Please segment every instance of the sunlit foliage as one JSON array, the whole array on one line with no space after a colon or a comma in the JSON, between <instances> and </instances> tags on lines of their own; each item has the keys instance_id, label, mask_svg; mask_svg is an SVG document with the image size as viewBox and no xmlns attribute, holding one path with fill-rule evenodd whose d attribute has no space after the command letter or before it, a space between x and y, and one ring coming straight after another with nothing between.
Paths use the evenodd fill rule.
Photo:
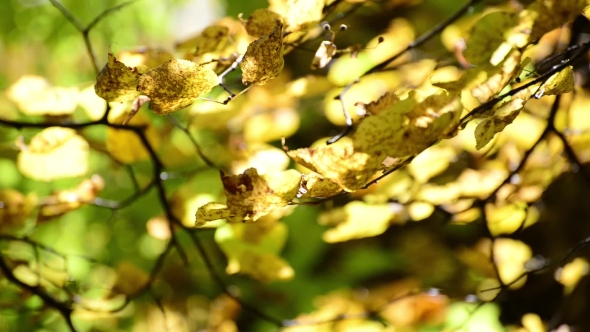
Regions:
<instances>
[{"instance_id":1,"label":"sunlit foliage","mask_svg":"<svg viewBox=\"0 0 590 332\"><path fill-rule=\"evenodd\" d=\"M590 183L589 95L587 0L486 1L338 0L270 0L239 14L220 18L192 37L166 44L161 37L131 48L116 39L128 37L121 22L132 22L136 3L115 3L95 11L88 20L73 6L52 0L47 4L12 2L10 10L34 6L51 12L51 20L68 26L77 37L72 53L84 66L72 62L56 64L40 55L22 76L6 71L0 103L0 329L4 331L48 330L97 331L338 331L562 331L590 329L587 317L590 227L586 200ZM5 44L13 57L40 45L18 40L25 29L20 24ZM66 80L43 67L75 73ZM228 0L230 9L245 4ZM111 35L100 26L116 27Z\"/></svg>"}]
</instances>

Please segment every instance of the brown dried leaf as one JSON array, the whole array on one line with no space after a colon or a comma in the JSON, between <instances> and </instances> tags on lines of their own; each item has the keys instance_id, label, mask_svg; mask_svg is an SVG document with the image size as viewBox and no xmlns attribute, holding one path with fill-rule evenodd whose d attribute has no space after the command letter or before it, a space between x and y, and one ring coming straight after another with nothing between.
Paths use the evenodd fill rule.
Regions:
<instances>
[{"instance_id":1,"label":"brown dried leaf","mask_svg":"<svg viewBox=\"0 0 590 332\"><path fill-rule=\"evenodd\" d=\"M108 62L98 75L97 77L97 81L94 87L96 94L107 101L130 101L141 95L137 90L137 85L140 73L144 71L144 67L131 68L116 59L112 52L108 52Z\"/></svg>"},{"instance_id":2,"label":"brown dried leaf","mask_svg":"<svg viewBox=\"0 0 590 332\"><path fill-rule=\"evenodd\" d=\"M282 31L283 25L279 20L275 20L275 27L270 33L256 40L249 45L242 61L240 65L242 70L242 81L244 85L255 84L262 85L279 75L282 70L284 65L283 52L283 46Z\"/></svg>"},{"instance_id":3,"label":"brown dried leaf","mask_svg":"<svg viewBox=\"0 0 590 332\"><path fill-rule=\"evenodd\" d=\"M152 100L151 105L152 110L157 114L161 115L170 113L191 105L201 95L208 92L218 84L218 78L214 71L206 66L198 65L191 61L179 59L173 59L150 71L140 77L137 87L138 91L146 95Z\"/></svg>"},{"instance_id":4,"label":"brown dried leaf","mask_svg":"<svg viewBox=\"0 0 590 332\"><path fill-rule=\"evenodd\" d=\"M255 221L260 218L281 207L285 206L296 197L298 191L301 178L301 174L294 170L288 170L280 172L272 172L260 176L255 168L251 168L246 170L243 174L235 175L225 175L222 173L222 181L227 199L227 207L217 203L210 203L198 209L196 215L196 226L200 227L206 223L206 222L223 218L230 222L238 222Z\"/></svg>"}]
</instances>

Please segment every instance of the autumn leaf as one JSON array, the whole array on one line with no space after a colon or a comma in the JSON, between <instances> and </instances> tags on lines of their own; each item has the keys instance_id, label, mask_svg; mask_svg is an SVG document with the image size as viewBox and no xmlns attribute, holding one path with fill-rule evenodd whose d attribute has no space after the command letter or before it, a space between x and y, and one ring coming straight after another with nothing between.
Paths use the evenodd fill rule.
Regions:
<instances>
[{"instance_id":1,"label":"autumn leaf","mask_svg":"<svg viewBox=\"0 0 590 332\"><path fill-rule=\"evenodd\" d=\"M286 206L297 194L301 178L301 174L294 170L289 170L281 172L275 172L259 175L255 168L246 169L243 174L235 175L226 175L222 173L221 177L227 199L227 207L216 203L210 203L199 208L196 214L196 227L202 227L206 222L223 218L230 222L239 222L254 221L278 208Z\"/></svg>"},{"instance_id":2,"label":"autumn leaf","mask_svg":"<svg viewBox=\"0 0 590 332\"><path fill-rule=\"evenodd\" d=\"M46 115L56 116L73 114L76 109L79 98L79 92L77 88L56 87L51 85L47 79L39 76L23 76L8 89L7 94L8 98L16 104L18 108L23 114L33 116Z\"/></svg>"},{"instance_id":3,"label":"autumn leaf","mask_svg":"<svg viewBox=\"0 0 590 332\"><path fill-rule=\"evenodd\" d=\"M192 104L203 94L209 92L212 88L218 84L218 78L214 71L208 67L203 65L198 65L191 61L180 59L173 59L149 71L140 77L137 86L137 90L151 99L151 108L157 114L161 115L170 113L186 107Z\"/></svg>"},{"instance_id":4,"label":"autumn leaf","mask_svg":"<svg viewBox=\"0 0 590 332\"><path fill-rule=\"evenodd\" d=\"M122 51L118 53L119 61L130 67L137 67L144 66L150 69L159 66L164 63L175 58L172 54L162 49L144 47L140 47L135 49L126 51Z\"/></svg>"},{"instance_id":5,"label":"autumn leaf","mask_svg":"<svg viewBox=\"0 0 590 332\"><path fill-rule=\"evenodd\" d=\"M367 183L381 167L381 162L385 157L383 154L382 158L373 157L367 153L354 151L353 143L349 140L341 140L335 144L313 148L303 148L286 152L295 162L316 172L326 179L330 180L338 185L347 191L355 191L365 186Z\"/></svg>"},{"instance_id":6,"label":"autumn leaf","mask_svg":"<svg viewBox=\"0 0 590 332\"><path fill-rule=\"evenodd\" d=\"M288 231L287 227L284 223L276 222L269 223L243 224L227 224L216 229L215 239L224 253L228 258L228 265L226 269L228 274L242 273L264 282L268 282L276 280L287 280L293 277L294 271L287 262L282 259L278 255L283 248L288 236Z\"/></svg>"},{"instance_id":7,"label":"autumn leaf","mask_svg":"<svg viewBox=\"0 0 590 332\"><path fill-rule=\"evenodd\" d=\"M275 20L274 30L253 42L249 45L245 54L243 60L240 64L242 71L242 81L244 85L255 84L263 85L270 80L278 76L282 70L284 65L283 52L283 46L282 31L283 25L279 20Z\"/></svg>"},{"instance_id":8,"label":"autumn leaf","mask_svg":"<svg viewBox=\"0 0 590 332\"><path fill-rule=\"evenodd\" d=\"M77 135L75 130L67 128L57 127L49 127L36 134L31 140L29 145L23 147L17 158L17 166L21 173L26 176L39 181L51 181L63 178L82 176L87 172L88 166L88 162L89 146L86 140L81 136Z\"/></svg>"},{"instance_id":9,"label":"autumn leaf","mask_svg":"<svg viewBox=\"0 0 590 332\"><path fill-rule=\"evenodd\" d=\"M373 104L368 104L371 113L378 113L363 119L353 137L355 151L368 153L382 159L386 156L395 157L402 157L419 153L438 141L452 134L451 130L458 121L463 108L457 94L440 93L427 97L423 102L418 102L415 95L411 93L408 98L401 101L389 94L383 96L388 102L377 102Z\"/></svg>"},{"instance_id":10,"label":"autumn leaf","mask_svg":"<svg viewBox=\"0 0 590 332\"><path fill-rule=\"evenodd\" d=\"M324 198L331 197L338 194L342 192L342 188L338 185L332 181L323 177L319 174L315 172L310 173L302 175L301 184L299 191L298 197L301 198L311 197L312 198Z\"/></svg>"},{"instance_id":11,"label":"autumn leaf","mask_svg":"<svg viewBox=\"0 0 590 332\"><path fill-rule=\"evenodd\" d=\"M92 178L84 180L75 189L57 192L47 197L42 200L37 218L38 223L44 222L53 218L61 216L82 206L86 202L90 202L96 198L98 193L104 188L104 181L99 175L94 175Z\"/></svg>"},{"instance_id":12,"label":"autumn leaf","mask_svg":"<svg viewBox=\"0 0 590 332\"><path fill-rule=\"evenodd\" d=\"M268 34L272 32L276 25L276 21L281 19L280 15L271 10L265 8L255 9L247 20L243 21L243 23L249 35L258 38Z\"/></svg>"},{"instance_id":13,"label":"autumn leaf","mask_svg":"<svg viewBox=\"0 0 590 332\"><path fill-rule=\"evenodd\" d=\"M344 208L339 208L323 213L318 220L319 225L333 225L334 228L327 230L323 236L324 241L332 243L348 241L354 239L376 236L383 233L388 227L392 219L395 215L395 210L388 204L380 204L370 205L363 202L356 201L348 203Z\"/></svg>"},{"instance_id":14,"label":"autumn leaf","mask_svg":"<svg viewBox=\"0 0 590 332\"><path fill-rule=\"evenodd\" d=\"M35 208L37 201L37 196L33 192L25 196L21 192L11 189L4 189L0 191L0 234L8 234L20 231L25 226L25 222Z\"/></svg>"},{"instance_id":15,"label":"autumn leaf","mask_svg":"<svg viewBox=\"0 0 590 332\"><path fill-rule=\"evenodd\" d=\"M525 271L525 264L532 256L532 250L527 244L521 241L509 238L498 238L494 240L493 260L496 265L497 263L498 274L503 284L507 284L514 283L508 288L517 289L521 287L525 284L527 277L520 278ZM518 278L519 282L515 282Z\"/></svg>"},{"instance_id":16,"label":"autumn leaf","mask_svg":"<svg viewBox=\"0 0 590 332\"><path fill-rule=\"evenodd\" d=\"M577 16L581 14L584 9L588 4L586 0L538 0L526 8L526 15L530 15L535 18L530 35L530 40L534 42L548 32L561 26L572 20Z\"/></svg>"},{"instance_id":17,"label":"autumn leaf","mask_svg":"<svg viewBox=\"0 0 590 332\"><path fill-rule=\"evenodd\" d=\"M551 76L541 87L540 89L543 95L558 95L568 93L574 90L574 72L572 66L568 66Z\"/></svg>"},{"instance_id":18,"label":"autumn leaf","mask_svg":"<svg viewBox=\"0 0 590 332\"><path fill-rule=\"evenodd\" d=\"M301 38L307 34L308 30L314 27L319 23L323 16L322 10L323 11L325 0L269 0L269 9L279 14L285 21L286 31L290 32L290 34L286 36L285 42L290 43Z\"/></svg>"},{"instance_id":19,"label":"autumn leaf","mask_svg":"<svg viewBox=\"0 0 590 332\"><path fill-rule=\"evenodd\" d=\"M131 130L121 129L111 127L107 127L106 148L113 158L122 163L127 164L132 164L140 161L149 159L150 155L137 133ZM147 126L145 134L148 141L155 149L159 144L159 138L157 129L150 122L146 114L138 113L129 121L129 125L140 126ZM109 121L114 124L122 124L130 115L121 108L113 109L109 115Z\"/></svg>"},{"instance_id":20,"label":"autumn leaf","mask_svg":"<svg viewBox=\"0 0 590 332\"><path fill-rule=\"evenodd\" d=\"M211 52L215 52L219 51L225 47L228 42L228 36L229 30L227 27L219 25L212 25L204 29L199 36L195 39L196 47L195 56L199 56Z\"/></svg>"},{"instance_id":21,"label":"autumn leaf","mask_svg":"<svg viewBox=\"0 0 590 332\"><path fill-rule=\"evenodd\" d=\"M511 124L518 115L532 95L538 88L536 87L531 87L521 91L513 96L511 100L503 102L500 106L493 110L493 114L479 123L475 129L476 149L479 150L486 146L493 138L497 133L502 132L507 125Z\"/></svg>"},{"instance_id":22,"label":"autumn leaf","mask_svg":"<svg viewBox=\"0 0 590 332\"><path fill-rule=\"evenodd\" d=\"M131 101L138 97L141 94L137 90L139 75L147 71L147 67L143 66L132 68L117 60L113 53L109 52L108 55L108 62L98 75L96 83L94 87L96 94L102 98L110 102L119 101L117 102Z\"/></svg>"}]
</instances>

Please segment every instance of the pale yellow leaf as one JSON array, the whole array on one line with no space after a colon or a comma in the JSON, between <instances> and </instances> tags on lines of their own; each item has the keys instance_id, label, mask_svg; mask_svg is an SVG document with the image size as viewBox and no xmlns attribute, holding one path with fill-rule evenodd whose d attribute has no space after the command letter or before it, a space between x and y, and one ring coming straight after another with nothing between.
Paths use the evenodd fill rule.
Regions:
<instances>
[{"instance_id":1,"label":"pale yellow leaf","mask_svg":"<svg viewBox=\"0 0 590 332\"><path fill-rule=\"evenodd\" d=\"M338 208L331 211L325 212L319 217L318 222L322 225L335 225L335 227L326 231L323 236L324 241L332 243L348 241L354 239L376 236L383 233L388 227L392 218L394 217L394 209L388 204L382 204L370 205L359 201L355 201L348 204L342 208Z\"/></svg>"},{"instance_id":2,"label":"pale yellow leaf","mask_svg":"<svg viewBox=\"0 0 590 332\"><path fill-rule=\"evenodd\" d=\"M31 140L29 145L25 147L18 155L17 162L18 169L26 176L39 181L51 181L63 178L82 176L87 172L89 148L88 142L81 136L77 135L75 130L67 128L55 127L49 127L36 134Z\"/></svg>"},{"instance_id":3,"label":"pale yellow leaf","mask_svg":"<svg viewBox=\"0 0 590 332\"><path fill-rule=\"evenodd\" d=\"M8 89L7 94L8 98L16 104L18 108L23 114L32 116L47 115L59 116L60 115L68 115L74 113L78 104L79 92L77 88L53 87L45 78L38 76L23 76Z\"/></svg>"}]
</instances>

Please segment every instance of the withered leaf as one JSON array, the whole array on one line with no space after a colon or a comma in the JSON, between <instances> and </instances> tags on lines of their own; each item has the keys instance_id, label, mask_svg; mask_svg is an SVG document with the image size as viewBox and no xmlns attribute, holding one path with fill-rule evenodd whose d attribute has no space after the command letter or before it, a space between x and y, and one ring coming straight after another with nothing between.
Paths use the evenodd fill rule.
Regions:
<instances>
[{"instance_id":1,"label":"withered leaf","mask_svg":"<svg viewBox=\"0 0 590 332\"><path fill-rule=\"evenodd\" d=\"M332 57L336 54L337 48L333 42L329 41L323 41L320 45L318 49L315 54L311 64L311 69L314 70L323 68L331 61Z\"/></svg>"},{"instance_id":2,"label":"withered leaf","mask_svg":"<svg viewBox=\"0 0 590 332\"><path fill-rule=\"evenodd\" d=\"M280 20L275 20L275 27L271 32L256 40L249 45L242 61L240 65L242 70L242 81L244 85L255 84L263 85L270 80L278 76L282 70L284 65L283 52L283 46L282 31L283 25Z\"/></svg>"},{"instance_id":3,"label":"withered leaf","mask_svg":"<svg viewBox=\"0 0 590 332\"><path fill-rule=\"evenodd\" d=\"M137 89L137 85L140 73L144 72L146 68L144 67L140 67L132 68L117 60L113 53L109 52L108 55L108 62L98 75L97 77L97 81L94 87L96 94L102 98L110 102L115 101L120 101L120 102L133 100L141 94Z\"/></svg>"},{"instance_id":4,"label":"withered leaf","mask_svg":"<svg viewBox=\"0 0 590 332\"><path fill-rule=\"evenodd\" d=\"M210 91L214 86L218 84L218 78L214 71L208 67L203 65L198 65L191 61L180 59L173 59L149 71L140 77L136 90L152 99L151 108L157 114L161 115L170 113L186 107L195 102L201 95Z\"/></svg>"},{"instance_id":5,"label":"withered leaf","mask_svg":"<svg viewBox=\"0 0 590 332\"><path fill-rule=\"evenodd\" d=\"M210 221L219 219L223 217L229 222L239 222L254 221L278 208L286 206L297 195L301 178L301 174L294 170L288 170L280 172L275 172L259 175L255 168L248 168L243 174L235 175L226 175L222 173L221 177L227 199L227 208L220 204L216 203L210 203L198 209L196 215L196 226L201 226Z\"/></svg>"}]
</instances>

